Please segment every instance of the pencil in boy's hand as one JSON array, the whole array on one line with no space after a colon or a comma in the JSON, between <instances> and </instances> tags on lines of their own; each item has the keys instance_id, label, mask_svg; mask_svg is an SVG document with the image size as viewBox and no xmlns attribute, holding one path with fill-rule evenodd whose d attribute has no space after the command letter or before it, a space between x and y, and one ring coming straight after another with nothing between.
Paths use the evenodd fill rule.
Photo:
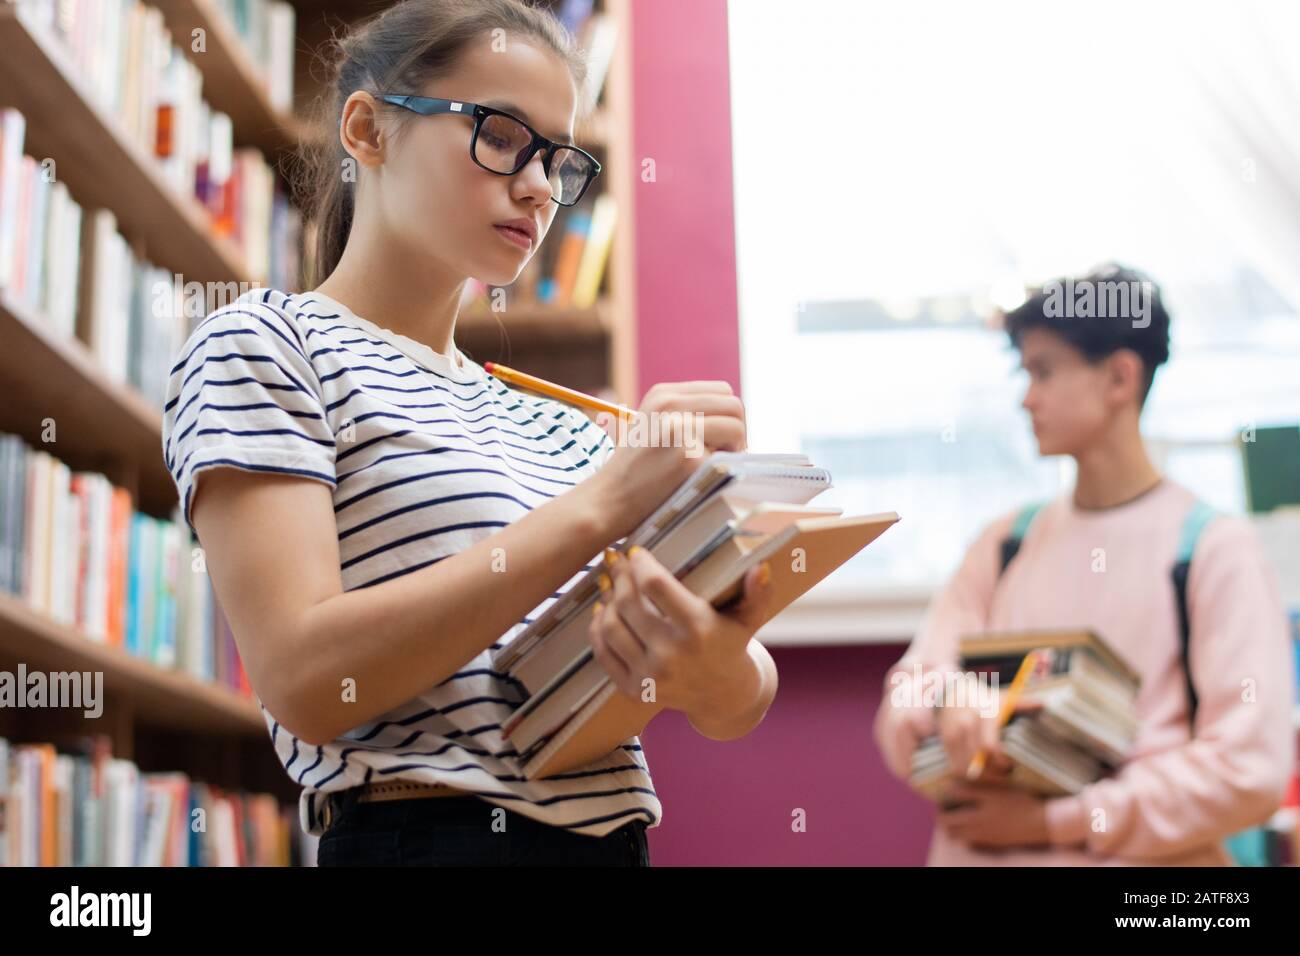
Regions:
<instances>
[{"instance_id":1,"label":"pencil in boy's hand","mask_svg":"<svg viewBox=\"0 0 1300 956\"><path fill-rule=\"evenodd\" d=\"M493 362L486 362L483 367L490 374L507 383L580 407L612 414L621 419L629 420L637 414L634 410L549 381Z\"/></svg>"},{"instance_id":2,"label":"pencil in boy's hand","mask_svg":"<svg viewBox=\"0 0 1300 956\"><path fill-rule=\"evenodd\" d=\"M1038 659L1039 651L1035 650L1026 654L1020 665L1007 693L1002 699L997 726L999 730L1005 726L1014 711L1019 698ZM976 780L981 776L984 770L987 758L986 750L981 748L969 764L966 774L968 780Z\"/></svg>"}]
</instances>

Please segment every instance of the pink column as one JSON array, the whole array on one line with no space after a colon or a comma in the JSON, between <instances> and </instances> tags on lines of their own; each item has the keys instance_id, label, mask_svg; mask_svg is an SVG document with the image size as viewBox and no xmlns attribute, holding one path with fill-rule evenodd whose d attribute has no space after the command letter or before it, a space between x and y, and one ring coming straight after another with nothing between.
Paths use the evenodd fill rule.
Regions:
<instances>
[{"instance_id":1,"label":"pink column","mask_svg":"<svg viewBox=\"0 0 1300 956\"><path fill-rule=\"evenodd\" d=\"M734 228L726 0L633 0L632 13L634 125L633 158L643 170L647 159L653 161L654 181L638 175L635 191L639 394L661 380L726 379L739 392L739 349Z\"/></svg>"},{"instance_id":2,"label":"pink column","mask_svg":"<svg viewBox=\"0 0 1300 956\"><path fill-rule=\"evenodd\" d=\"M899 646L775 648L781 690L763 724L744 740L720 743L701 738L678 711L659 715L643 737L651 774L665 809L663 824L649 833L654 865L816 865L917 864L923 862L932 817L928 806L887 774L871 739L870 721L879 701L885 670L901 653ZM639 389L642 395L656 381L723 378L740 391L726 0L633 0L634 157L654 160L655 181L635 185ZM807 832L796 832L791 825L796 809L806 813Z\"/></svg>"}]
</instances>

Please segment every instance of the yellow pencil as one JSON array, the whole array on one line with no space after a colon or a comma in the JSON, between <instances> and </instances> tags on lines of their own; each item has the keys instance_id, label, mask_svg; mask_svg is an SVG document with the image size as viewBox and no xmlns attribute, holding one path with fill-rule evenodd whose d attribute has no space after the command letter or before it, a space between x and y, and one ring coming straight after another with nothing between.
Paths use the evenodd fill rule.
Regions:
<instances>
[{"instance_id":1,"label":"yellow pencil","mask_svg":"<svg viewBox=\"0 0 1300 956\"><path fill-rule=\"evenodd\" d=\"M524 388L567 403L597 411L604 411L624 419L631 419L638 413L634 410L593 396L493 362L486 362L483 367L488 373L509 384Z\"/></svg>"},{"instance_id":2,"label":"yellow pencil","mask_svg":"<svg viewBox=\"0 0 1300 956\"><path fill-rule=\"evenodd\" d=\"M1006 724L1014 710L1038 656L1038 651L1034 650L1026 654L1006 694L1002 699L998 720L999 731ZM981 747L968 767L966 775L968 780L976 780L982 775L987 759L986 751Z\"/></svg>"}]
</instances>

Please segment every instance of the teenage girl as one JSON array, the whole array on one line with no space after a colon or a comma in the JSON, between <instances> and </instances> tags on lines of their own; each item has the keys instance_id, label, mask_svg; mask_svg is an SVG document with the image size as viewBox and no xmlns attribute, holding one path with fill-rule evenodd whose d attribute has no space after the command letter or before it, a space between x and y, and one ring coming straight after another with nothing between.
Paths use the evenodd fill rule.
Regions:
<instances>
[{"instance_id":1,"label":"teenage girl","mask_svg":"<svg viewBox=\"0 0 1300 956\"><path fill-rule=\"evenodd\" d=\"M517 0L406 0L340 41L329 140L315 158L316 290L301 295L259 288L209 315L191 334L171 370L164 422L165 456L281 762L302 790L301 825L320 837L319 863L564 863L649 865L644 829L659 822L661 809L637 738L583 768L528 782L500 724L525 695L492 665L492 655L642 520L700 463L685 447L618 447L578 410L505 387L455 347L454 334L462 289L470 276L495 286L510 284L539 249L559 205L578 201L600 169L588 153L572 147L582 63L556 19ZM775 666L754 635L767 602L766 574L750 572L742 605L723 615L689 592L645 550L608 563L608 588L590 635L597 659L622 691L638 698L650 677L660 703L684 711L699 733L720 741L745 735L761 720L776 690ZM639 411L699 414L706 450L745 449L744 408L725 381L693 381L653 386Z\"/></svg>"}]
</instances>

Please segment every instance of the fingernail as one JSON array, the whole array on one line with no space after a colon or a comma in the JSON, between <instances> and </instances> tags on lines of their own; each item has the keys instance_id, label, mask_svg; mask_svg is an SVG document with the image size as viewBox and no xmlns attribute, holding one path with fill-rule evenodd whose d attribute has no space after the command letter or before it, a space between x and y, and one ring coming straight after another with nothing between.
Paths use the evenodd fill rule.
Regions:
<instances>
[{"instance_id":1,"label":"fingernail","mask_svg":"<svg viewBox=\"0 0 1300 956\"><path fill-rule=\"evenodd\" d=\"M611 564L615 563L621 557L618 551L612 547L606 547L604 551L604 556L606 563Z\"/></svg>"},{"instance_id":2,"label":"fingernail","mask_svg":"<svg viewBox=\"0 0 1300 956\"><path fill-rule=\"evenodd\" d=\"M601 601L597 600L593 606L593 612L595 616L599 616L603 608L603 605Z\"/></svg>"},{"instance_id":3,"label":"fingernail","mask_svg":"<svg viewBox=\"0 0 1300 956\"><path fill-rule=\"evenodd\" d=\"M770 562L764 561L760 566L758 574L758 584L765 587L769 582L771 578L771 573Z\"/></svg>"},{"instance_id":4,"label":"fingernail","mask_svg":"<svg viewBox=\"0 0 1300 956\"><path fill-rule=\"evenodd\" d=\"M634 545L629 549L628 554L629 558L640 552L644 550L640 545Z\"/></svg>"},{"instance_id":5,"label":"fingernail","mask_svg":"<svg viewBox=\"0 0 1300 956\"><path fill-rule=\"evenodd\" d=\"M612 586L612 582L607 574L602 573L599 578L598 581L602 593L608 592Z\"/></svg>"}]
</instances>

